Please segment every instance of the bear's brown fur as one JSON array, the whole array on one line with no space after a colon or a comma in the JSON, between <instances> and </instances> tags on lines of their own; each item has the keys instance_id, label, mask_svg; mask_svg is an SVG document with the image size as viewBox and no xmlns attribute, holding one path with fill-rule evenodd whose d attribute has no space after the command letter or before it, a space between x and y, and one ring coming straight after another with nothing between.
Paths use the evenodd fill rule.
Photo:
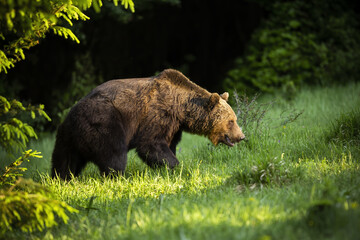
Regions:
<instances>
[{"instance_id":1,"label":"bear's brown fur","mask_svg":"<svg viewBox=\"0 0 360 240\"><path fill-rule=\"evenodd\" d=\"M92 92L82 99L72 108L64 122L59 127L52 159L52 176L58 175L62 178L69 178L71 174L78 175L87 162L94 162L103 173L108 174L111 169L122 172L126 169L127 153L129 149L135 148L139 156L150 166L160 166L165 164L172 168L179 164L176 155L176 145L180 142L182 131L207 136L215 146L220 142L232 146L245 137L238 125L236 115L227 103L228 93L220 95L216 93L212 94L192 82L181 73L168 68L155 77L131 79L113 80L96 87Z\"/></svg>"}]
</instances>

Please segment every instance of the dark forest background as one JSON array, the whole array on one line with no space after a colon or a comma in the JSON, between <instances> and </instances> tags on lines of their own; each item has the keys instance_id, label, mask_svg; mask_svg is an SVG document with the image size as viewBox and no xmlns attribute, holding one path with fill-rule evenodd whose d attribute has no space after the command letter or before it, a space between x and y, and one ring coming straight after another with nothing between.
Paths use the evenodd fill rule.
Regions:
<instances>
[{"instance_id":1,"label":"dark forest background","mask_svg":"<svg viewBox=\"0 0 360 240\"><path fill-rule=\"evenodd\" d=\"M95 86L105 81L118 78L143 77L152 76L166 68L174 68L180 70L193 81L213 92L231 91L236 90L240 92L281 92L290 99L302 85L315 84L319 85L338 84L351 81L358 81L360 73L360 49L359 6L358 2L337 0L299 1L232 0L222 1L188 0L137 0L135 4L136 12L132 13L105 1L100 13L90 10L85 13L92 19L74 24L72 29L80 40L80 44L49 34L36 46L26 52L26 60L20 62L6 74L1 74L0 95L11 98L15 98L34 104L43 103L53 120L45 128L54 129L72 105Z\"/></svg>"}]
</instances>

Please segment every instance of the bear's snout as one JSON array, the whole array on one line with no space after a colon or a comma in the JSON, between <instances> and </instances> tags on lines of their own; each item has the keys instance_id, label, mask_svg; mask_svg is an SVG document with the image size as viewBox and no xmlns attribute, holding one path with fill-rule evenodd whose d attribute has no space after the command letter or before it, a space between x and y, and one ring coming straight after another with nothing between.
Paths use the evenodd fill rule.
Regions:
<instances>
[{"instance_id":1,"label":"bear's snout","mask_svg":"<svg viewBox=\"0 0 360 240\"><path fill-rule=\"evenodd\" d=\"M238 140L238 142L239 142L245 139L245 136L242 132Z\"/></svg>"},{"instance_id":2,"label":"bear's snout","mask_svg":"<svg viewBox=\"0 0 360 240\"><path fill-rule=\"evenodd\" d=\"M241 132L241 133L235 140L235 142L239 142L245 139L245 135Z\"/></svg>"},{"instance_id":3,"label":"bear's snout","mask_svg":"<svg viewBox=\"0 0 360 240\"><path fill-rule=\"evenodd\" d=\"M237 143L245 139L245 135L243 134L241 130L240 129L240 133L235 137L233 141L236 143Z\"/></svg>"},{"instance_id":4,"label":"bear's snout","mask_svg":"<svg viewBox=\"0 0 360 240\"><path fill-rule=\"evenodd\" d=\"M222 140L220 141L227 145L231 147L232 147L237 143L245 139L245 135L242 132L240 128L239 127L239 132L238 130L237 134L225 134Z\"/></svg>"},{"instance_id":5,"label":"bear's snout","mask_svg":"<svg viewBox=\"0 0 360 240\"><path fill-rule=\"evenodd\" d=\"M241 129L237 124L235 127L235 135L234 133L231 139L233 143L237 143L245 139L245 136Z\"/></svg>"},{"instance_id":6,"label":"bear's snout","mask_svg":"<svg viewBox=\"0 0 360 240\"><path fill-rule=\"evenodd\" d=\"M243 133L241 136L233 137L234 136L230 137L229 135L225 134L222 140L220 140L220 141L229 146L232 147L237 143L244 139L245 139L245 135Z\"/></svg>"}]
</instances>

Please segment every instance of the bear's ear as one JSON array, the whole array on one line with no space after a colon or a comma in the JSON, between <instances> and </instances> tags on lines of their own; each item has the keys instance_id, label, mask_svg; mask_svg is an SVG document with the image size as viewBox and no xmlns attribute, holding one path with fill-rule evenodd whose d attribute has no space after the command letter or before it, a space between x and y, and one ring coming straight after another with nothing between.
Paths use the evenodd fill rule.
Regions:
<instances>
[{"instance_id":1,"label":"bear's ear","mask_svg":"<svg viewBox=\"0 0 360 240\"><path fill-rule=\"evenodd\" d=\"M207 107L210 111L211 110L214 108L217 103L219 103L220 99L220 97L218 93L212 93L208 101Z\"/></svg>"},{"instance_id":2,"label":"bear's ear","mask_svg":"<svg viewBox=\"0 0 360 240\"><path fill-rule=\"evenodd\" d=\"M227 102L229 97L229 93L227 92L225 92L219 96Z\"/></svg>"}]
</instances>

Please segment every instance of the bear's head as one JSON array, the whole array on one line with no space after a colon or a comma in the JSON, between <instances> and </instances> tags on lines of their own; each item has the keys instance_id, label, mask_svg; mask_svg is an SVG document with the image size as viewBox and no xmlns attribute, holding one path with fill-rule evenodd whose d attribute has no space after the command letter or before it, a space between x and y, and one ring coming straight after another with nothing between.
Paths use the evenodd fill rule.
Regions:
<instances>
[{"instance_id":1,"label":"bear's head","mask_svg":"<svg viewBox=\"0 0 360 240\"><path fill-rule=\"evenodd\" d=\"M216 93L211 94L211 96L208 102L208 108L210 112L210 121L212 121L212 126L208 137L212 143L216 146L220 142L232 147L235 143L239 142L245 138L245 136L240 128L237 123L237 118L234 112L230 106L227 102L229 96L230 95L226 92L220 95Z\"/></svg>"}]
</instances>

